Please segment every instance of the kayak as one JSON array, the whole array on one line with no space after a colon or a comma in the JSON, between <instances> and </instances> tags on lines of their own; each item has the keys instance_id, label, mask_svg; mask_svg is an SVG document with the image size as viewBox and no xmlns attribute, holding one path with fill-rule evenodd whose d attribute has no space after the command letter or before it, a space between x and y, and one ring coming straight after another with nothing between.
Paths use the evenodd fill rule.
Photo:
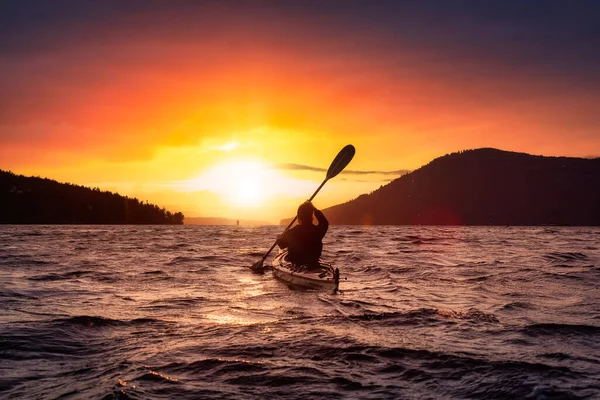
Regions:
<instances>
[{"instance_id":1,"label":"kayak","mask_svg":"<svg viewBox=\"0 0 600 400\"><path fill-rule=\"evenodd\" d=\"M332 266L332 264L320 262L320 268L313 270L308 270L305 266L293 264L287 260L288 250L283 250L275 257L272 263L272 270L275 277L285 282L291 286L298 286L316 289L325 290L337 291L339 286L339 269Z\"/></svg>"}]
</instances>

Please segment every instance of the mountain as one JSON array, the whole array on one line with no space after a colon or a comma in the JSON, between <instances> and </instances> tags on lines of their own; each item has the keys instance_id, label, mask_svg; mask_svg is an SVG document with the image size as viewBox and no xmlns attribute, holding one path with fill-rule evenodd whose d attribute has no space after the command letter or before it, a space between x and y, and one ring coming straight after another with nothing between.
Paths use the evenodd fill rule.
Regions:
<instances>
[{"instance_id":1,"label":"mountain","mask_svg":"<svg viewBox=\"0 0 600 400\"><path fill-rule=\"evenodd\" d=\"M565 225L600 226L600 158L592 159L538 156L487 148L449 154L434 160L427 165L399 178L371 193L362 195L352 201L323 210L331 224L403 225L407 224L448 225Z\"/></svg>"},{"instance_id":2,"label":"mountain","mask_svg":"<svg viewBox=\"0 0 600 400\"><path fill-rule=\"evenodd\" d=\"M172 213L152 204L142 202L137 199L126 197L96 188L92 189L87 187L63 183L48 179L36 177L27 177L0 170L0 223L17 224L183 224L184 216L181 212Z\"/></svg>"}]
</instances>

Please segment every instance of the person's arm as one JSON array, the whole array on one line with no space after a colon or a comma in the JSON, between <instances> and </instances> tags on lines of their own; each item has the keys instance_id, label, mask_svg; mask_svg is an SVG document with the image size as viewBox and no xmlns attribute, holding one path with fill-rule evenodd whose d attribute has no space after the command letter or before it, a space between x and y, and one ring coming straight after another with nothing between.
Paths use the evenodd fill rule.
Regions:
<instances>
[{"instance_id":1,"label":"person's arm","mask_svg":"<svg viewBox=\"0 0 600 400\"><path fill-rule=\"evenodd\" d=\"M323 238L325 235L328 229L329 223L327 219L323 213L319 210L315 208L314 209L314 214L318 222L317 228L318 227L321 238Z\"/></svg>"},{"instance_id":2,"label":"person's arm","mask_svg":"<svg viewBox=\"0 0 600 400\"><path fill-rule=\"evenodd\" d=\"M286 235L288 231L285 232L277 237L277 244L279 247L279 248L283 249L288 247L288 242L287 235Z\"/></svg>"}]
</instances>

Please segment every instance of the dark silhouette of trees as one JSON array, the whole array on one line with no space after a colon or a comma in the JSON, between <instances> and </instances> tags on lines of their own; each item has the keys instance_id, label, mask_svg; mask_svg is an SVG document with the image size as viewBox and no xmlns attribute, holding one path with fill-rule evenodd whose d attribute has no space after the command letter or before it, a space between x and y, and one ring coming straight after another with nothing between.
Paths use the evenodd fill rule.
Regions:
<instances>
[{"instance_id":1,"label":"dark silhouette of trees","mask_svg":"<svg viewBox=\"0 0 600 400\"><path fill-rule=\"evenodd\" d=\"M592 159L537 156L488 148L453 153L434 160L427 165L409 174L403 176L369 194L362 195L352 201L323 210L332 224L378 224L483 225L563 225L600 226L600 158Z\"/></svg>"},{"instance_id":2,"label":"dark silhouette of trees","mask_svg":"<svg viewBox=\"0 0 600 400\"><path fill-rule=\"evenodd\" d=\"M49 179L37 177L27 177L0 170L0 223L19 224L183 224L184 216L181 212L172 213L155 205L141 202L135 198L131 198L99 189L58 182Z\"/></svg>"}]
</instances>

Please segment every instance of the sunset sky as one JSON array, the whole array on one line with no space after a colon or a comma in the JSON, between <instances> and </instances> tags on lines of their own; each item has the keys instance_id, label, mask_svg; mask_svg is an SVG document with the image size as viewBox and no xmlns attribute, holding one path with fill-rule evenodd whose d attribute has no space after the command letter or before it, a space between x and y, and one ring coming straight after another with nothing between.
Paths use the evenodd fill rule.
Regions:
<instances>
[{"instance_id":1,"label":"sunset sky","mask_svg":"<svg viewBox=\"0 0 600 400\"><path fill-rule=\"evenodd\" d=\"M600 1L225 1L17 1L0 2L0 169L106 189L152 202L189 216L223 217L274 222L294 214L297 204L309 197L322 181L329 164L344 145L353 144L358 152L345 172L329 182L314 201L319 209L350 200L449 152L484 147L546 155L600 157Z\"/></svg>"}]
</instances>

